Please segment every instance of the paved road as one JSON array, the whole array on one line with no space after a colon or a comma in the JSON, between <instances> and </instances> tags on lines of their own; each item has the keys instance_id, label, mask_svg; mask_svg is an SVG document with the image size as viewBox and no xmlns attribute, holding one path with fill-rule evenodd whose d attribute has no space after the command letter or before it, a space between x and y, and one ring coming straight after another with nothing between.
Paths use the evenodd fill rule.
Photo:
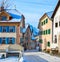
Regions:
<instances>
[{"instance_id":1,"label":"paved road","mask_svg":"<svg viewBox=\"0 0 60 62\"><path fill-rule=\"evenodd\" d=\"M27 62L60 62L60 58L53 56L50 55L42 52L26 52L24 53L24 57L26 61Z\"/></svg>"}]
</instances>

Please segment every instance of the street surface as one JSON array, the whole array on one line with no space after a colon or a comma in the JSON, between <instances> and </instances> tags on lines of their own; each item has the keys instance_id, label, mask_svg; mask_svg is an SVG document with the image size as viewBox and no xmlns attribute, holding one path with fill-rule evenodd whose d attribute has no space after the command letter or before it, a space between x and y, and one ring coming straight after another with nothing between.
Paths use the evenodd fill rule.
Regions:
<instances>
[{"instance_id":1,"label":"street surface","mask_svg":"<svg viewBox=\"0 0 60 62\"><path fill-rule=\"evenodd\" d=\"M41 52L36 52L38 51L34 52L36 51L32 52L34 51L28 51L24 53L24 56L25 62L60 62L60 58L55 56L52 56L48 54Z\"/></svg>"}]
</instances>

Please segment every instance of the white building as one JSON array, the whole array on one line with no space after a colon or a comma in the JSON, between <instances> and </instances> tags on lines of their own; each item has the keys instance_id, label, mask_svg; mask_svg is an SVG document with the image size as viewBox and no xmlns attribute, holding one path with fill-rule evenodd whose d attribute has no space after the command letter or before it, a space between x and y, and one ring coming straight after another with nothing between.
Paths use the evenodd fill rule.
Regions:
<instances>
[{"instance_id":1,"label":"white building","mask_svg":"<svg viewBox=\"0 0 60 62\"><path fill-rule=\"evenodd\" d=\"M58 48L58 49L60 53L60 0L59 0L56 6L52 16L53 22L53 44L50 46L53 48Z\"/></svg>"}]
</instances>

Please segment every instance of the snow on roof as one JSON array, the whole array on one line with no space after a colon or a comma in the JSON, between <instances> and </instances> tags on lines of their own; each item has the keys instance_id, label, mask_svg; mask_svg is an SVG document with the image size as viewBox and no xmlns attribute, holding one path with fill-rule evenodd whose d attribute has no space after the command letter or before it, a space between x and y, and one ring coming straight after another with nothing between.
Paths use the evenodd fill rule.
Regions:
<instances>
[{"instance_id":1,"label":"snow on roof","mask_svg":"<svg viewBox=\"0 0 60 62\"><path fill-rule=\"evenodd\" d=\"M0 21L1 22L20 22L22 18L22 15L18 10L14 9L5 9L5 10L12 18L12 20L6 21L7 20L3 21Z\"/></svg>"},{"instance_id":2,"label":"snow on roof","mask_svg":"<svg viewBox=\"0 0 60 62\"><path fill-rule=\"evenodd\" d=\"M12 15L12 18L19 19L21 18L21 16L16 14L10 13L8 11L8 15L9 13L11 17Z\"/></svg>"},{"instance_id":3,"label":"snow on roof","mask_svg":"<svg viewBox=\"0 0 60 62\"><path fill-rule=\"evenodd\" d=\"M51 18L51 17L53 13L53 11L48 12L46 13L49 18Z\"/></svg>"},{"instance_id":4,"label":"snow on roof","mask_svg":"<svg viewBox=\"0 0 60 62\"><path fill-rule=\"evenodd\" d=\"M31 25L30 24L30 29L33 35L36 36L38 35L39 31L40 30L36 28Z\"/></svg>"},{"instance_id":5,"label":"snow on roof","mask_svg":"<svg viewBox=\"0 0 60 62\"><path fill-rule=\"evenodd\" d=\"M28 25L30 26L30 30L33 31L33 26L32 25Z\"/></svg>"},{"instance_id":6,"label":"snow on roof","mask_svg":"<svg viewBox=\"0 0 60 62\"><path fill-rule=\"evenodd\" d=\"M29 24L29 25L26 25L25 28L20 29L23 30L20 32L25 33L28 27L29 26L31 31L34 36L37 36L38 35L40 30L36 28Z\"/></svg>"},{"instance_id":7,"label":"snow on roof","mask_svg":"<svg viewBox=\"0 0 60 62\"><path fill-rule=\"evenodd\" d=\"M21 31L23 33L25 33L26 32L26 28L22 28Z\"/></svg>"},{"instance_id":8,"label":"snow on roof","mask_svg":"<svg viewBox=\"0 0 60 62\"><path fill-rule=\"evenodd\" d=\"M32 34L31 39L32 40L36 40L36 39Z\"/></svg>"},{"instance_id":9,"label":"snow on roof","mask_svg":"<svg viewBox=\"0 0 60 62\"><path fill-rule=\"evenodd\" d=\"M13 20L5 21L7 20L3 21L0 21L1 22L20 22L22 20L16 19L11 19Z\"/></svg>"},{"instance_id":10,"label":"snow on roof","mask_svg":"<svg viewBox=\"0 0 60 62\"><path fill-rule=\"evenodd\" d=\"M23 33L25 33L27 29L28 25L25 25L25 28L22 28L21 31Z\"/></svg>"},{"instance_id":11,"label":"snow on roof","mask_svg":"<svg viewBox=\"0 0 60 62\"><path fill-rule=\"evenodd\" d=\"M22 16L21 15L21 14L18 10L14 9L6 9L6 12L18 15Z\"/></svg>"}]
</instances>

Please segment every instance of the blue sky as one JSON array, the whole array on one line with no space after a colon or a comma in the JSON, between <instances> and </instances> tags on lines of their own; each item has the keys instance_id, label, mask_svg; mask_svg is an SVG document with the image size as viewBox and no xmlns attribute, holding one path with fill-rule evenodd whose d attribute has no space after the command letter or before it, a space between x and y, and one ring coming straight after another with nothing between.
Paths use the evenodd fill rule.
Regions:
<instances>
[{"instance_id":1,"label":"blue sky","mask_svg":"<svg viewBox=\"0 0 60 62\"><path fill-rule=\"evenodd\" d=\"M39 20L44 13L46 12L53 11L56 5L58 0L12 0L12 4L15 5L16 5L16 9L18 9L23 15L24 13L26 24L28 23L34 26L35 27L39 26L38 25Z\"/></svg>"}]
</instances>

